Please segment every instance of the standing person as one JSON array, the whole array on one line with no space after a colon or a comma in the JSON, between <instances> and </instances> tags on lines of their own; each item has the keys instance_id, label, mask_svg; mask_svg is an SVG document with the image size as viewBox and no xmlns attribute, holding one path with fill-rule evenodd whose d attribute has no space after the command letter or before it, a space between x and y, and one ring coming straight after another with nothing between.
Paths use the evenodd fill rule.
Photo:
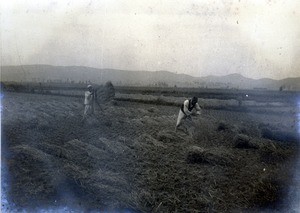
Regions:
<instances>
[{"instance_id":1,"label":"standing person","mask_svg":"<svg viewBox=\"0 0 300 213\"><path fill-rule=\"evenodd\" d=\"M85 105L83 118L82 121L86 120L86 118L90 115L94 113L94 91L92 85L88 85L87 87L87 91L85 91L85 96L84 105Z\"/></svg>"},{"instance_id":2,"label":"standing person","mask_svg":"<svg viewBox=\"0 0 300 213\"><path fill-rule=\"evenodd\" d=\"M179 112L175 129L176 132L178 128L182 123L182 120L187 118L191 120L191 115L193 114L193 110L194 108L197 112L197 116L198 114L199 116L201 109L198 103L198 98L196 97L191 98L193 99L185 100L181 107L179 111Z\"/></svg>"}]
</instances>

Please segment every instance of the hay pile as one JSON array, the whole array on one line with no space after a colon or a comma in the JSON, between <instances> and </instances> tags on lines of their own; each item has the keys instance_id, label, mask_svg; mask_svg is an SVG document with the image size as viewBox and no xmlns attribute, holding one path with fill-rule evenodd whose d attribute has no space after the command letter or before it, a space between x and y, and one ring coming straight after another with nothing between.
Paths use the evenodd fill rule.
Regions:
<instances>
[{"instance_id":1,"label":"hay pile","mask_svg":"<svg viewBox=\"0 0 300 213\"><path fill-rule=\"evenodd\" d=\"M174 134L174 131L166 130L162 130L164 131L159 131L156 138L160 141L164 142L165 143L173 143L182 142L186 140L186 139L181 136L178 134Z\"/></svg>"},{"instance_id":2,"label":"hay pile","mask_svg":"<svg viewBox=\"0 0 300 213\"><path fill-rule=\"evenodd\" d=\"M229 131L233 129L233 126L224 121L221 121L218 125L217 130L220 131Z\"/></svg>"},{"instance_id":3,"label":"hay pile","mask_svg":"<svg viewBox=\"0 0 300 213\"><path fill-rule=\"evenodd\" d=\"M61 177L55 165L56 159L52 156L37 149L26 145L17 145L13 149L14 160L10 161L14 178L19 181L11 187L11 192L16 200L13 200L21 206L29 202L32 204L39 201L44 202L50 197L54 197L57 191L57 188L61 179Z\"/></svg>"},{"instance_id":4,"label":"hay pile","mask_svg":"<svg viewBox=\"0 0 300 213\"><path fill-rule=\"evenodd\" d=\"M233 165L233 156L232 156L224 151L224 148L219 149L221 148L206 149L196 146L190 146L188 149L186 159L188 163L195 164L200 164L221 165L228 166Z\"/></svg>"},{"instance_id":5,"label":"hay pile","mask_svg":"<svg viewBox=\"0 0 300 213\"><path fill-rule=\"evenodd\" d=\"M146 134L143 134L137 138L133 144L133 148L136 149L140 149L142 152L143 150L145 151L154 149L167 148L167 146L163 144L164 143L154 138L150 135Z\"/></svg>"},{"instance_id":6,"label":"hay pile","mask_svg":"<svg viewBox=\"0 0 300 213\"><path fill-rule=\"evenodd\" d=\"M249 136L243 134L239 134L235 136L234 141L234 146L235 148L246 149L257 149L260 147L255 143L253 142Z\"/></svg>"},{"instance_id":7,"label":"hay pile","mask_svg":"<svg viewBox=\"0 0 300 213\"><path fill-rule=\"evenodd\" d=\"M97 88L96 93L96 101L100 104L106 103L113 100L115 96L115 90L113 84L109 81L103 86Z\"/></svg>"},{"instance_id":8,"label":"hay pile","mask_svg":"<svg viewBox=\"0 0 300 213\"><path fill-rule=\"evenodd\" d=\"M20 205L34 205L33 199L39 203L50 203L56 200L62 199L63 200L74 199L74 196L81 200L85 200L86 204L92 208L96 208L100 206L104 208L119 208L123 206L127 207L130 202L130 194L131 192L130 185L122 173L122 163L130 149L124 144L125 140L114 141L110 141L104 138L100 138L99 141L94 141L92 145L76 139L67 142L59 146L48 143L39 143L36 148L25 145L21 145L13 147L13 152L15 156L11 162L12 164L14 178L17 182L13 186L11 193L13 193L16 202ZM92 200L89 196L93 196Z\"/></svg>"}]
</instances>

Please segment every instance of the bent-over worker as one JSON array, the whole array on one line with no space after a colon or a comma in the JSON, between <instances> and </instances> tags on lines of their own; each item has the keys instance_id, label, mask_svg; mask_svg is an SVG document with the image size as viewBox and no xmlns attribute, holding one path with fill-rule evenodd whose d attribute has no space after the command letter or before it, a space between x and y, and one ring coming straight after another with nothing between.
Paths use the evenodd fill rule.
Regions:
<instances>
[{"instance_id":1,"label":"bent-over worker","mask_svg":"<svg viewBox=\"0 0 300 213\"><path fill-rule=\"evenodd\" d=\"M197 113L195 114L200 115L201 108L200 107L198 103L198 99L197 97L193 97L192 99L185 100L183 104L182 104L180 109L179 112L175 129L176 132L177 130L177 128L182 124L182 120L187 118L191 120L191 116L193 113L194 108L197 112Z\"/></svg>"}]
</instances>

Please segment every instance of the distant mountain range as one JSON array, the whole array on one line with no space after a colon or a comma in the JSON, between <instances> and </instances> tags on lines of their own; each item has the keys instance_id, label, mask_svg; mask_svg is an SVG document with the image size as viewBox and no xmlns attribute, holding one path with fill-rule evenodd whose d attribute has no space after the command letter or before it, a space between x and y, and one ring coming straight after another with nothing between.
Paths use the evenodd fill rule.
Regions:
<instances>
[{"instance_id":1,"label":"distant mountain range","mask_svg":"<svg viewBox=\"0 0 300 213\"><path fill-rule=\"evenodd\" d=\"M267 79L267 78L255 80L256 79L247 78L239 74L233 74L222 76L195 77L184 74L177 74L167 71L134 71L110 69L101 69L78 66L62 66L40 65L25 65L21 66L1 66L1 81L32 82L69 82L67 83L89 82L101 84L111 80L114 85L143 86L161 86L194 87L217 88L255 89L279 90L280 88L283 90L300 90L300 77L296 78L288 78L280 80Z\"/></svg>"}]
</instances>

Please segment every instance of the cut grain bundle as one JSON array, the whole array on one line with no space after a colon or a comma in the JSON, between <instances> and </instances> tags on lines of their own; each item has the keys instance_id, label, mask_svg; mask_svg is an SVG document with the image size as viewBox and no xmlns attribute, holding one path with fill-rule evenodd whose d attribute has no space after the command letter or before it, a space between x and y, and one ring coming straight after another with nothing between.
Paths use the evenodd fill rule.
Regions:
<instances>
[{"instance_id":1,"label":"cut grain bundle","mask_svg":"<svg viewBox=\"0 0 300 213\"><path fill-rule=\"evenodd\" d=\"M157 137L158 140L164 142L168 143L181 142L185 141L185 138L184 138L177 134L174 134L174 132L169 130L165 130L158 132Z\"/></svg>"},{"instance_id":2,"label":"cut grain bundle","mask_svg":"<svg viewBox=\"0 0 300 213\"><path fill-rule=\"evenodd\" d=\"M15 156L14 160L19 161L20 164L24 164L25 167L28 162L28 167L29 166L31 166L29 164L33 164L39 168L51 168L53 164L54 158L53 156L46 153L36 148L25 145L20 145L13 148L13 152L15 155Z\"/></svg>"},{"instance_id":3,"label":"cut grain bundle","mask_svg":"<svg viewBox=\"0 0 300 213\"><path fill-rule=\"evenodd\" d=\"M97 205L116 208L120 206L125 205L129 202L128 200L130 192L130 184L124 179L122 174L114 172L108 170L96 169L91 169L74 164L70 162L70 163L64 165L64 170L67 177L74 182L78 189L77 190L81 192L86 199L88 199L88 196L92 196L93 200L97 200Z\"/></svg>"},{"instance_id":4,"label":"cut grain bundle","mask_svg":"<svg viewBox=\"0 0 300 213\"><path fill-rule=\"evenodd\" d=\"M95 146L107 151L113 154L115 154L119 156L128 151L129 151L129 149L126 143L125 144L126 140L120 140L112 141L105 138L99 138L99 142L98 140L96 145L95 143Z\"/></svg>"},{"instance_id":5,"label":"cut grain bundle","mask_svg":"<svg viewBox=\"0 0 300 213\"><path fill-rule=\"evenodd\" d=\"M193 164L202 164L200 163L215 165L222 165L229 166L233 164L233 156L226 152L226 149L221 147L222 148L206 149L196 146L191 146L188 148L187 155L187 162Z\"/></svg>"},{"instance_id":6,"label":"cut grain bundle","mask_svg":"<svg viewBox=\"0 0 300 213\"><path fill-rule=\"evenodd\" d=\"M65 151L66 150L65 154L65 158L71 162L73 162L80 165L84 165L90 167L96 166L98 163L102 161L110 158L110 157L107 152L104 151L98 148L93 145L79 141L79 140L75 139L75 140L68 141L64 146Z\"/></svg>"},{"instance_id":7,"label":"cut grain bundle","mask_svg":"<svg viewBox=\"0 0 300 213\"><path fill-rule=\"evenodd\" d=\"M233 126L228 123L224 121L220 121L220 123L218 125L217 130L220 131L230 131L234 129L234 126Z\"/></svg>"},{"instance_id":8,"label":"cut grain bundle","mask_svg":"<svg viewBox=\"0 0 300 213\"><path fill-rule=\"evenodd\" d=\"M160 141L159 141L151 136L151 135L146 134L142 134L142 135L138 137L135 141L133 145L134 148L145 150L149 149L166 148L166 146Z\"/></svg>"},{"instance_id":9,"label":"cut grain bundle","mask_svg":"<svg viewBox=\"0 0 300 213\"><path fill-rule=\"evenodd\" d=\"M11 162L13 181L11 192L14 196L16 202L22 205L32 205L33 200L38 201L46 201L50 196L54 196L56 193L57 186L59 183L60 175L58 174L54 157L42 151L32 147L25 145L19 145L12 149L14 155L15 155Z\"/></svg>"},{"instance_id":10,"label":"cut grain bundle","mask_svg":"<svg viewBox=\"0 0 300 213\"><path fill-rule=\"evenodd\" d=\"M249 136L243 134L239 134L235 136L234 141L234 146L235 148L246 149L257 149L260 147L255 143L253 142Z\"/></svg>"},{"instance_id":11,"label":"cut grain bundle","mask_svg":"<svg viewBox=\"0 0 300 213\"><path fill-rule=\"evenodd\" d=\"M143 124L154 126L154 125L158 125L159 123L156 119L149 117L151 116L146 115L144 116L140 119Z\"/></svg>"},{"instance_id":12,"label":"cut grain bundle","mask_svg":"<svg viewBox=\"0 0 300 213\"><path fill-rule=\"evenodd\" d=\"M152 107L148 109L148 112L153 113L159 112L157 111L159 110L155 107Z\"/></svg>"},{"instance_id":13,"label":"cut grain bundle","mask_svg":"<svg viewBox=\"0 0 300 213\"><path fill-rule=\"evenodd\" d=\"M44 152L55 157L62 158L66 158L67 150L61 146L59 146L47 143L39 143L41 144L37 144L37 147Z\"/></svg>"}]
</instances>

